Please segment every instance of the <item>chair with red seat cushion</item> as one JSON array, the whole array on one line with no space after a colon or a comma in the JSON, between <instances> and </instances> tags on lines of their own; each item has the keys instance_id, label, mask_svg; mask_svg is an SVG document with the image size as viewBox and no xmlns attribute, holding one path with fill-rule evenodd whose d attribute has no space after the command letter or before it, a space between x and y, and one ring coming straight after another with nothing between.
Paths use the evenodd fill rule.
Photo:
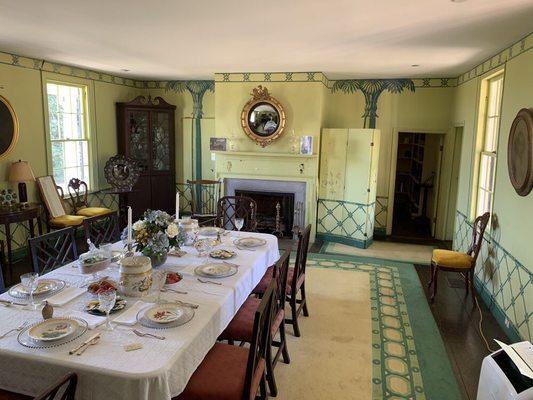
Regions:
<instances>
[{"instance_id":1,"label":"chair with red seat cushion","mask_svg":"<svg viewBox=\"0 0 533 400\"><path fill-rule=\"evenodd\" d=\"M271 339L267 351L266 359L267 379L272 397L277 395L277 388L274 375L274 368L278 361L280 356L283 355L283 360L286 364L290 363L290 358L288 353L285 330L285 302L286 296L287 278L289 267L290 250L286 250L276 263L273 269L275 278L270 281L276 283L276 290L273 308L272 323L270 331ZM244 303L219 338L221 340L228 340L231 345L234 341L242 342L250 342L253 330L253 317L255 312L261 301L258 297L249 297ZM276 355L272 356L272 346L277 347ZM275 337L279 331L280 340L276 342Z\"/></svg>"},{"instance_id":2,"label":"chair with red seat cushion","mask_svg":"<svg viewBox=\"0 0 533 400\"><path fill-rule=\"evenodd\" d=\"M74 373L69 373L47 389L42 393L34 398L30 396L5 391L0 389L0 400L74 400L77 386L77 375Z\"/></svg>"},{"instance_id":3,"label":"chair with red seat cushion","mask_svg":"<svg viewBox=\"0 0 533 400\"><path fill-rule=\"evenodd\" d=\"M250 347L246 348L220 343L216 343L193 374L183 392L173 400L239 400L266 399L265 362L266 353L270 338L270 329L275 287L275 280L267 290L254 314L252 335Z\"/></svg>"}]
</instances>

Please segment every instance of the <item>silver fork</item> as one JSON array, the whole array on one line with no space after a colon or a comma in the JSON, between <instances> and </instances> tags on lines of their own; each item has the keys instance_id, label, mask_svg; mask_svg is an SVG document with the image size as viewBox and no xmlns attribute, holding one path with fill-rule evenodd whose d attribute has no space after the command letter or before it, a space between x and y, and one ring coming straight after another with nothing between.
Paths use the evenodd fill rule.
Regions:
<instances>
[{"instance_id":1,"label":"silver fork","mask_svg":"<svg viewBox=\"0 0 533 400\"><path fill-rule=\"evenodd\" d=\"M133 333L140 337L149 337L161 340L165 340L166 338L163 336L156 335L154 334L141 332L135 329L133 329Z\"/></svg>"},{"instance_id":2,"label":"silver fork","mask_svg":"<svg viewBox=\"0 0 533 400\"><path fill-rule=\"evenodd\" d=\"M23 330L28 324L28 322L26 321L18 327L13 329L9 330L1 335L0 334L0 339L2 339L12 332L19 332Z\"/></svg>"},{"instance_id":3,"label":"silver fork","mask_svg":"<svg viewBox=\"0 0 533 400\"><path fill-rule=\"evenodd\" d=\"M187 307L194 309L200 308L199 307L199 305L197 304L192 303L184 302L180 300L174 300L174 302L182 306Z\"/></svg>"},{"instance_id":4,"label":"silver fork","mask_svg":"<svg viewBox=\"0 0 533 400\"><path fill-rule=\"evenodd\" d=\"M218 282L216 282L208 280L203 280L199 278L197 278L198 281L202 283L206 283L218 285L222 285L222 283Z\"/></svg>"},{"instance_id":5,"label":"silver fork","mask_svg":"<svg viewBox=\"0 0 533 400\"><path fill-rule=\"evenodd\" d=\"M176 290L176 289L167 288L163 288L162 287L161 292L170 292L178 294L187 294L188 292Z\"/></svg>"}]
</instances>

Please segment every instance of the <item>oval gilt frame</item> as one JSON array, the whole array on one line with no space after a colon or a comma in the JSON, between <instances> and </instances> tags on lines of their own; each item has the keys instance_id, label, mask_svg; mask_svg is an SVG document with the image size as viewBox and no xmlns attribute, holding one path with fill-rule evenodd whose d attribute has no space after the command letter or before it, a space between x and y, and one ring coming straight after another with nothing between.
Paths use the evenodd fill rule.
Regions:
<instances>
[{"instance_id":1,"label":"oval gilt frame","mask_svg":"<svg viewBox=\"0 0 533 400\"><path fill-rule=\"evenodd\" d=\"M527 196L531 191L533 187L533 108L524 108L519 111L514 120L511 127L508 142L508 152L507 156L509 177L512 185L516 191L521 196Z\"/></svg>"},{"instance_id":2,"label":"oval gilt frame","mask_svg":"<svg viewBox=\"0 0 533 400\"><path fill-rule=\"evenodd\" d=\"M246 135L255 142L262 147L265 147L270 144L281 136L285 128L286 122L286 116L283 107L279 101L270 95L267 88L263 88L260 84L257 88L253 89L252 97L245 105L241 113L241 125ZM261 103L266 103L272 106L277 112L280 118L280 122L275 131L270 136L261 136L256 134L249 125L248 118L250 112L254 107Z\"/></svg>"},{"instance_id":3,"label":"oval gilt frame","mask_svg":"<svg viewBox=\"0 0 533 400\"><path fill-rule=\"evenodd\" d=\"M4 97L0 95L0 101L8 110L11 116L13 125L13 133L10 144L4 152L0 154L0 159L1 159L8 155L14 148L18 140L19 136L19 121L14 109L8 100ZM0 134L4 136L4 132L2 130L2 126L0 126Z\"/></svg>"}]
</instances>

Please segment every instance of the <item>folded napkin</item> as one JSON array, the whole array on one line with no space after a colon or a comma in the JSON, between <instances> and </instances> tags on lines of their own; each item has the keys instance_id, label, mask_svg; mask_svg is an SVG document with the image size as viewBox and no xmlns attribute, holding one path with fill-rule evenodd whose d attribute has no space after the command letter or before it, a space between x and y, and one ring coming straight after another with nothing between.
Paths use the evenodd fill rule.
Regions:
<instances>
[{"instance_id":1,"label":"folded napkin","mask_svg":"<svg viewBox=\"0 0 533 400\"><path fill-rule=\"evenodd\" d=\"M102 324L106 321L106 317L98 316L94 315L84 312L77 311L73 310L75 311L68 311L68 312L65 316L77 318L81 319L86 321L90 330L94 329L98 326Z\"/></svg>"},{"instance_id":2,"label":"folded napkin","mask_svg":"<svg viewBox=\"0 0 533 400\"><path fill-rule=\"evenodd\" d=\"M60 306L64 305L72 300L86 292L86 289L82 288L72 287L68 287L46 299L48 303L54 306Z\"/></svg>"},{"instance_id":3,"label":"folded napkin","mask_svg":"<svg viewBox=\"0 0 533 400\"><path fill-rule=\"evenodd\" d=\"M140 310L150 305L151 304L141 301L136 301L131 307L127 309L120 315L113 320L114 323L125 325L134 325L137 321L137 315Z\"/></svg>"}]
</instances>

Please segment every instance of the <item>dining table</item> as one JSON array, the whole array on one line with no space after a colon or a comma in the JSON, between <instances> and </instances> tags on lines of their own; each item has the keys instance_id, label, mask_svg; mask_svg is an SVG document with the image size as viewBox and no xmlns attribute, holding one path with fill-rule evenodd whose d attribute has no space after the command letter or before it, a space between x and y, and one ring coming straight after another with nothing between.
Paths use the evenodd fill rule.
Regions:
<instances>
[{"instance_id":1,"label":"dining table","mask_svg":"<svg viewBox=\"0 0 533 400\"><path fill-rule=\"evenodd\" d=\"M77 399L87 400L104 399L170 399L180 394L185 388L189 379L269 267L279 259L278 241L276 236L268 234L231 231L221 236L222 243L213 248L231 250L237 254L227 262L237 265L237 272L232 276L207 280L219 283L201 282L195 272L196 267L207 262L223 262L200 256L194 247L184 246L180 249L187 253L180 256L169 254L165 263L155 269L181 273L182 280L159 293L160 300L171 302L184 302L197 305L192 320L182 325L166 329L147 328L134 321L134 325L114 323L132 307L142 308L152 306L157 300L157 294L152 292L142 298L124 297L126 304L124 310L110 315L113 331L105 330L103 324L89 330L73 341L50 348L28 348L19 342L17 330L0 339L0 389L35 396L67 373L74 372L78 375ZM25 323L32 324L42 321L41 311L18 305L0 306L0 335ZM83 288L89 277L81 273L77 261L51 271L39 278L63 280L66 288ZM64 304L54 307L54 317L69 317L84 318L86 304L96 297L84 289L82 294ZM69 350L79 345L98 332L102 333L99 341L78 356L69 354ZM243 248L235 244L235 239L253 237L264 239L265 245L253 248ZM119 281L119 264L113 263L99 274L115 281ZM138 337L133 329L164 337L164 341L151 337ZM12 297L7 292L0 295L0 300L21 301ZM124 244L120 242L112 244L115 251L124 250ZM136 350L127 352L133 346Z\"/></svg>"}]
</instances>

